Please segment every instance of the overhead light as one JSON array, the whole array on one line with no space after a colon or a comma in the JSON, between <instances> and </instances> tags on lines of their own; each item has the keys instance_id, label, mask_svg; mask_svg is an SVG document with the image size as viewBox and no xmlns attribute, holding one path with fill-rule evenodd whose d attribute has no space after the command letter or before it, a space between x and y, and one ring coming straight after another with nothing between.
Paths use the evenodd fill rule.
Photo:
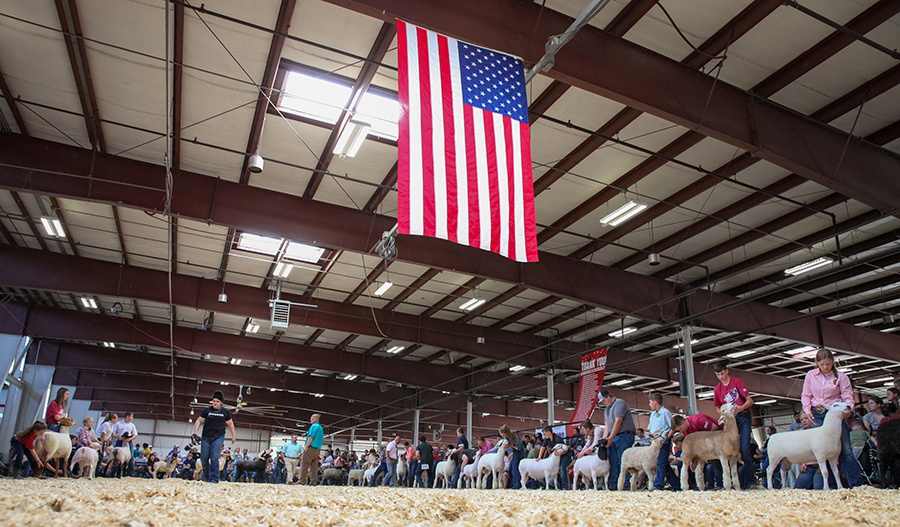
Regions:
<instances>
[{"instance_id":1,"label":"overhead light","mask_svg":"<svg viewBox=\"0 0 900 527\"><path fill-rule=\"evenodd\" d=\"M246 330L247 333L257 333L260 327L259 324L255 323L253 319L252 319L248 322Z\"/></svg>"},{"instance_id":2,"label":"overhead light","mask_svg":"<svg viewBox=\"0 0 900 527\"><path fill-rule=\"evenodd\" d=\"M833 259L826 257L821 257L814 260L790 268L785 270L785 274L796 276L808 272L812 270L829 264L833 262Z\"/></svg>"},{"instance_id":3,"label":"overhead light","mask_svg":"<svg viewBox=\"0 0 900 527\"><path fill-rule=\"evenodd\" d=\"M632 383L634 379L624 379L622 380L621 380L610 383L610 386L619 386Z\"/></svg>"},{"instance_id":4,"label":"overhead light","mask_svg":"<svg viewBox=\"0 0 900 527\"><path fill-rule=\"evenodd\" d=\"M485 412L481 414L482 417L486 417L490 415L489 413Z\"/></svg>"},{"instance_id":5,"label":"overhead light","mask_svg":"<svg viewBox=\"0 0 900 527\"><path fill-rule=\"evenodd\" d=\"M745 351L734 352L736 353L727 354L728 359L729 358L738 358L750 355L756 353L756 351L754 350L743 350Z\"/></svg>"},{"instance_id":6,"label":"overhead light","mask_svg":"<svg viewBox=\"0 0 900 527\"><path fill-rule=\"evenodd\" d=\"M385 292L391 288L393 284L389 281L384 281L386 282L382 283L374 293L373 292L374 296L382 296Z\"/></svg>"},{"instance_id":7,"label":"overhead light","mask_svg":"<svg viewBox=\"0 0 900 527\"><path fill-rule=\"evenodd\" d=\"M656 266L660 265L660 255L657 253L650 253L648 256L648 264L651 266Z\"/></svg>"},{"instance_id":8,"label":"overhead light","mask_svg":"<svg viewBox=\"0 0 900 527\"><path fill-rule=\"evenodd\" d=\"M872 379L864 381L865 382L869 383L873 383L892 382L893 381L892 377L881 377L883 378Z\"/></svg>"},{"instance_id":9,"label":"overhead light","mask_svg":"<svg viewBox=\"0 0 900 527\"><path fill-rule=\"evenodd\" d=\"M398 353L404 349L406 348L403 346L394 346L387 350L388 355L389 354L394 354Z\"/></svg>"},{"instance_id":10,"label":"overhead light","mask_svg":"<svg viewBox=\"0 0 900 527\"><path fill-rule=\"evenodd\" d=\"M714 391L708 391L706 392L698 393L696 397L702 399L709 398L710 398L714 396Z\"/></svg>"},{"instance_id":11,"label":"overhead light","mask_svg":"<svg viewBox=\"0 0 900 527\"><path fill-rule=\"evenodd\" d=\"M649 206L645 203L634 200L629 200L626 204L604 217L600 221L601 224L615 227L641 212Z\"/></svg>"},{"instance_id":12,"label":"overhead light","mask_svg":"<svg viewBox=\"0 0 900 527\"><path fill-rule=\"evenodd\" d=\"M81 297L81 301L84 306L84 307L88 308L97 309L98 306L96 302L93 298L87 297Z\"/></svg>"},{"instance_id":13,"label":"overhead light","mask_svg":"<svg viewBox=\"0 0 900 527\"><path fill-rule=\"evenodd\" d=\"M545 399L539 399L534 401L535 404L540 404L548 402L548 399L544 398Z\"/></svg>"},{"instance_id":14,"label":"overhead light","mask_svg":"<svg viewBox=\"0 0 900 527\"><path fill-rule=\"evenodd\" d=\"M225 381L220 381L220 385L224 385L227 386L229 383Z\"/></svg>"},{"instance_id":15,"label":"overhead light","mask_svg":"<svg viewBox=\"0 0 900 527\"><path fill-rule=\"evenodd\" d=\"M370 124L360 121L354 120L350 120L347 124L338 140L333 153L338 154L341 158L348 157L354 157L358 151L363 141L366 137L371 126Z\"/></svg>"},{"instance_id":16,"label":"overhead light","mask_svg":"<svg viewBox=\"0 0 900 527\"><path fill-rule=\"evenodd\" d=\"M42 216L41 221L44 228L48 235L63 238L67 237L60 220L51 216Z\"/></svg>"},{"instance_id":17,"label":"overhead light","mask_svg":"<svg viewBox=\"0 0 900 527\"><path fill-rule=\"evenodd\" d=\"M516 365L509 368L509 371L514 372L521 371L525 369L526 369L526 367L522 365Z\"/></svg>"},{"instance_id":18,"label":"overhead light","mask_svg":"<svg viewBox=\"0 0 900 527\"><path fill-rule=\"evenodd\" d=\"M116 347L115 343L111 342L104 342L103 345L108 348L114 348Z\"/></svg>"},{"instance_id":19,"label":"overhead light","mask_svg":"<svg viewBox=\"0 0 900 527\"><path fill-rule=\"evenodd\" d=\"M250 156L248 163L248 170L253 173L262 173L264 166L264 159L257 153Z\"/></svg>"},{"instance_id":20,"label":"overhead light","mask_svg":"<svg viewBox=\"0 0 900 527\"><path fill-rule=\"evenodd\" d=\"M626 335L637 331L637 329L633 327L627 327L625 328L608 333L608 336L614 338L620 338Z\"/></svg>"},{"instance_id":21,"label":"overhead light","mask_svg":"<svg viewBox=\"0 0 900 527\"><path fill-rule=\"evenodd\" d=\"M194 410L191 410L190 415L195 415L195 414Z\"/></svg>"},{"instance_id":22,"label":"overhead light","mask_svg":"<svg viewBox=\"0 0 900 527\"><path fill-rule=\"evenodd\" d=\"M788 352L787 353L791 354L791 358L795 360L807 359L815 356L819 351L817 347L809 346L805 346L800 348L795 349Z\"/></svg>"},{"instance_id":23,"label":"overhead light","mask_svg":"<svg viewBox=\"0 0 900 527\"><path fill-rule=\"evenodd\" d=\"M242 360L240 359L232 358L229 362L233 365L238 365L240 364Z\"/></svg>"},{"instance_id":24,"label":"overhead light","mask_svg":"<svg viewBox=\"0 0 900 527\"><path fill-rule=\"evenodd\" d=\"M484 344L485 342L485 338L482 336L478 336L476 339L476 343L479 344Z\"/></svg>"},{"instance_id":25,"label":"overhead light","mask_svg":"<svg viewBox=\"0 0 900 527\"><path fill-rule=\"evenodd\" d=\"M317 398L323 398L324 396L324 394L318 393L314 393L310 395L312 395Z\"/></svg>"},{"instance_id":26,"label":"overhead light","mask_svg":"<svg viewBox=\"0 0 900 527\"><path fill-rule=\"evenodd\" d=\"M466 311L471 311L485 303L487 301L484 299L472 298L463 304L459 306L459 309Z\"/></svg>"},{"instance_id":27,"label":"overhead light","mask_svg":"<svg viewBox=\"0 0 900 527\"><path fill-rule=\"evenodd\" d=\"M763 405L775 403L778 401L775 399L770 399L768 400L761 401L754 403L756 404Z\"/></svg>"},{"instance_id":28,"label":"overhead light","mask_svg":"<svg viewBox=\"0 0 900 527\"><path fill-rule=\"evenodd\" d=\"M684 346L684 342L679 342L679 343L675 345L672 349L676 349L683 348ZM699 340L693 338L690 342L691 345L699 344Z\"/></svg>"},{"instance_id":29,"label":"overhead light","mask_svg":"<svg viewBox=\"0 0 900 527\"><path fill-rule=\"evenodd\" d=\"M275 276L283 278L287 278L294 267L292 263L279 262L276 266L274 273Z\"/></svg>"},{"instance_id":30,"label":"overhead light","mask_svg":"<svg viewBox=\"0 0 900 527\"><path fill-rule=\"evenodd\" d=\"M345 375L344 379L350 381L354 380L359 376L355 374L348 374L346 375Z\"/></svg>"}]
</instances>

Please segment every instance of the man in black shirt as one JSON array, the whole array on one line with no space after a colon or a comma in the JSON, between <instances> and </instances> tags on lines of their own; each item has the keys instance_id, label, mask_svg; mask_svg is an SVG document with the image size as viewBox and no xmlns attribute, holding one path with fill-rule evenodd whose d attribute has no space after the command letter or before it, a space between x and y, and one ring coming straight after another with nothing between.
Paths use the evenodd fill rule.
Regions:
<instances>
[{"instance_id":1,"label":"man in black shirt","mask_svg":"<svg viewBox=\"0 0 900 527\"><path fill-rule=\"evenodd\" d=\"M420 442L416 448L419 464L418 463L419 473L415 474L419 487L432 488L434 481L434 453L433 448L426 440L426 436L422 435L419 439ZM423 472L427 472L424 483L421 474Z\"/></svg>"},{"instance_id":2,"label":"man in black shirt","mask_svg":"<svg viewBox=\"0 0 900 527\"><path fill-rule=\"evenodd\" d=\"M201 458L203 474L202 479L211 483L219 483L219 459L223 445L226 425L230 430L232 438L232 447L236 440L235 430L230 411L222 407L224 396L221 391L217 390L213 394L212 405L203 410L200 417L195 421L193 439L197 438L200 425L204 425L201 446Z\"/></svg>"}]
</instances>

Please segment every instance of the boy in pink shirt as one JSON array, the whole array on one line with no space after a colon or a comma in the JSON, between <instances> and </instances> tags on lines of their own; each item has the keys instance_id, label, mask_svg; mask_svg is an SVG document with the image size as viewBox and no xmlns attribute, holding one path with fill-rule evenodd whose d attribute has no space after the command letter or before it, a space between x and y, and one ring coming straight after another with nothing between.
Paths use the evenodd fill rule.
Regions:
<instances>
[{"instance_id":1,"label":"boy in pink shirt","mask_svg":"<svg viewBox=\"0 0 900 527\"><path fill-rule=\"evenodd\" d=\"M713 366L720 383L714 388L714 403L717 408L725 404L731 404L735 406L734 411L739 433L741 455L744 467L740 472L741 489L747 489L755 479L754 460L751 448L751 429L752 415L750 408L754 403L741 379L730 377L730 372L727 361L720 361Z\"/></svg>"}]
</instances>

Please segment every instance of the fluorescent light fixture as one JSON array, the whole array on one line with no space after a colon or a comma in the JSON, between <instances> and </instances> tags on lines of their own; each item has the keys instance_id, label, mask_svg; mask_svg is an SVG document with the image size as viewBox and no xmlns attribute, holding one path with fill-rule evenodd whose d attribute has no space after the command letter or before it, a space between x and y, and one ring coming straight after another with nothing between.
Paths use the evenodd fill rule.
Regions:
<instances>
[{"instance_id":1,"label":"fluorescent light fixture","mask_svg":"<svg viewBox=\"0 0 900 527\"><path fill-rule=\"evenodd\" d=\"M374 296L382 296L385 292L391 288L393 284L389 281L385 281L387 282L382 283L374 293L373 292Z\"/></svg>"},{"instance_id":2,"label":"fluorescent light fixture","mask_svg":"<svg viewBox=\"0 0 900 527\"><path fill-rule=\"evenodd\" d=\"M516 365L509 368L509 371L514 372L521 371L525 369L526 367L522 365Z\"/></svg>"},{"instance_id":3,"label":"fluorescent light fixture","mask_svg":"<svg viewBox=\"0 0 900 527\"><path fill-rule=\"evenodd\" d=\"M271 237L245 232L241 232L236 245L237 249L265 254L272 256L277 254L283 242L282 238Z\"/></svg>"},{"instance_id":4,"label":"fluorescent light fixture","mask_svg":"<svg viewBox=\"0 0 900 527\"><path fill-rule=\"evenodd\" d=\"M750 355L756 353L756 351L754 350L743 350L745 351L734 352L736 353L727 354L728 359L729 358L739 358Z\"/></svg>"},{"instance_id":5,"label":"fluorescent light fixture","mask_svg":"<svg viewBox=\"0 0 900 527\"><path fill-rule=\"evenodd\" d=\"M480 306L487 301L483 299L473 298L463 304L459 306L459 309L466 311L471 311Z\"/></svg>"},{"instance_id":6,"label":"fluorescent light fixture","mask_svg":"<svg viewBox=\"0 0 900 527\"><path fill-rule=\"evenodd\" d=\"M627 327L625 328L608 333L608 336L614 338L620 338L626 335L637 331L637 329L633 327Z\"/></svg>"},{"instance_id":7,"label":"fluorescent light fixture","mask_svg":"<svg viewBox=\"0 0 900 527\"><path fill-rule=\"evenodd\" d=\"M807 359L815 356L819 352L818 348L811 346L806 346L789 351L788 353L791 354L791 358L795 360Z\"/></svg>"},{"instance_id":8,"label":"fluorescent light fixture","mask_svg":"<svg viewBox=\"0 0 900 527\"><path fill-rule=\"evenodd\" d=\"M302 261L310 263L318 263L326 249L291 241L288 246L285 252L285 257L294 260Z\"/></svg>"},{"instance_id":9,"label":"fluorescent light fixture","mask_svg":"<svg viewBox=\"0 0 900 527\"><path fill-rule=\"evenodd\" d=\"M489 413L485 412L481 413L482 417L486 417L490 415Z\"/></svg>"},{"instance_id":10,"label":"fluorescent light fixture","mask_svg":"<svg viewBox=\"0 0 900 527\"><path fill-rule=\"evenodd\" d=\"M226 385L226 387L229 383L224 381L220 381L220 385Z\"/></svg>"},{"instance_id":11,"label":"fluorescent light fixture","mask_svg":"<svg viewBox=\"0 0 900 527\"><path fill-rule=\"evenodd\" d=\"M812 270L829 264L833 262L833 259L826 257L821 257L814 260L790 268L785 270L785 274L796 276L808 272Z\"/></svg>"},{"instance_id":12,"label":"fluorescent light fixture","mask_svg":"<svg viewBox=\"0 0 900 527\"><path fill-rule=\"evenodd\" d=\"M600 220L600 224L614 227L626 221L641 212L649 206L645 203L634 200L630 200L626 204L604 217Z\"/></svg>"},{"instance_id":13,"label":"fluorescent light fixture","mask_svg":"<svg viewBox=\"0 0 900 527\"><path fill-rule=\"evenodd\" d=\"M356 374L347 374L349 375L345 375L344 379L350 381L354 380L358 377L357 376Z\"/></svg>"},{"instance_id":14,"label":"fluorescent light fixture","mask_svg":"<svg viewBox=\"0 0 900 527\"><path fill-rule=\"evenodd\" d=\"M252 318L248 323L247 325L246 332L249 333L257 333L260 327Z\"/></svg>"},{"instance_id":15,"label":"fluorescent light fixture","mask_svg":"<svg viewBox=\"0 0 900 527\"><path fill-rule=\"evenodd\" d=\"M238 365L240 364L242 360L240 359L233 358L230 360L230 364L234 365Z\"/></svg>"},{"instance_id":16,"label":"fluorescent light fixture","mask_svg":"<svg viewBox=\"0 0 900 527\"><path fill-rule=\"evenodd\" d=\"M548 402L548 399L544 398L545 399L539 399L534 401L535 404L540 404Z\"/></svg>"},{"instance_id":17,"label":"fluorescent light fixture","mask_svg":"<svg viewBox=\"0 0 900 527\"><path fill-rule=\"evenodd\" d=\"M714 391L706 391L708 392L697 393L697 398L703 399L710 398L714 396Z\"/></svg>"},{"instance_id":18,"label":"fluorescent light fixture","mask_svg":"<svg viewBox=\"0 0 900 527\"><path fill-rule=\"evenodd\" d=\"M892 383L893 380L892 377L881 377L883 378L872 379L864 381L864 382L871 383L880 383L885 382Z\"/></svg>"},{"instance_id":19,"label":"fluorescent light fixture","mask_svg":"<svg viewBox=\"0 0 900 527\"><path fill-rule=\"evenodd\" d=\"M292 263L279 262L276 266L274 273L275 276L283 278L287 278L294 267Z\"/></svg>"},{"instance_id":20,"label":"fluorescent light fixture","mask_svg":"<svg viewBox=\"0 0 900 527\"><path fill-rule=\"evenodd\" d=\"M81 297L81 301L84 307L88 308L97 309L98 306L96 302L93 298L87 297Z\"/></svg>"},{"instance_id":21,"label":"fluorescent light fixture","mask_svg":"<svg viewBox=\"0 0 900 527\"><path fill-rule=\"evenodd\" d=\"M324 394L318 393L313 393L312 395L317 398L323 398L324 396Z\"/></svg>"},{"instance_id":22,"label":"fluorescent light fixture","mask_svg":"<svg viewBox=\"0 0 900 527\"><path fill-rule=\"evenodd\" d=\"M360 121L354 120L350 120L345 127L338 140L333 153L338 154L341 158L348 157L355 157L363 141L366 137L371 126L370 124Z\"/></svg>"},{"instance_id":23,"label":"fluorescent light fixture","mask_svg":"<svg viewBox=\"0 0 900 527\"><path fill-rule=\"evenodd\" d=\"M103 345L108 348L114 348L116 347L115 343L111 342L104 342Z\"/></svg>"},{"instance_id":24,"label":"fluorescent light fixture","mask_svg":"<svg viewBox=\"0 0 900 527\"><path fill-rule=\"evenodd\" d=\"M611 385L609 386L619 386L632 383L634 379L622 379L624 380L619 380L609 384Z\"/></svg>"},{"instance_id":25,"label":"fluorescent light fixture","mask_svg":"<svg viewBox=\"0 0 900 527\"><path fill-rule=\"evenodd\" d=\"M673 349L677 349L685 347L684 346L684 342L680 342L674 346L673 345ZM693 338L690 342L692 346L696 344L699 344L699 340Z\"/></svg>"},{"instance_id":26,"label":"fluorescent light fixture","mask_svg":"<svg viewBox=\"0 0 900 527\"><path fill-rule=\"evenodd\" d=\"M51 236L65 238L66 234L60 220L51 216L42 216L41 219L42 224L47 234Z\"/></svg>"},{"instance_id":27,"label":"fluorescent light fixture","mask_svg":"<svg viewBox=\"0 0 900 527\"><path fill-rule=\"evenodd\" d=\"M450 394L450 392L448 391L442 390L441 393L447 395L445 394Z\"/></svg>"},{"instance_id":28,"label":"fluorescent light fixture","mask_svg":"<svg viewBox=\"0 0 900 527\"><path fill-rule=\"evenodd\" d=\"M770 399L768 400L767 400L756 402L756 404L763 405L772 404L777 402L777 400L775 399Z\"/></svg>"},{"instance_id":29,"label":"fluorescent light fixture","mask_svg":"<svg viewBox=\"0 0 900 527\"><path fill-rule=\"evenodd\" d=\"M275 388L271 388L269 389L271 392L275 392L276 390Z\"/></svg>"},{"instance_id":30,"label":"fluorescent light fixture","mask_svg":"<svg viewBox=\"0 0 900 527\"><path fill-rule=\"evenodd\" d=\"M398 353L404 349L406 348L403 346L394 346L387 350L388 355L389 354L394 354Z\"/></svg>"}]
</instances>

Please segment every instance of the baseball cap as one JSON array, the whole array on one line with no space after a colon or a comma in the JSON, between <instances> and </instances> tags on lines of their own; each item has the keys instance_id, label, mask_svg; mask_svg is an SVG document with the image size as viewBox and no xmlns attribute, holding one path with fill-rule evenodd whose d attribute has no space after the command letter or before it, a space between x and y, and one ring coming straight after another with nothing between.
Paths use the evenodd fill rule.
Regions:
<instances>
[{"instance_id":1,"label":"baseball cap","mask_svg":"<svg viewBox=\"0 0 900 527\"><path fill-rule=\"evenodd\" d=\"M598 400L601 401L605 399L611 395L609 391L605 390L601 390L598 396Z\"/></svg>"}]
</instances>

